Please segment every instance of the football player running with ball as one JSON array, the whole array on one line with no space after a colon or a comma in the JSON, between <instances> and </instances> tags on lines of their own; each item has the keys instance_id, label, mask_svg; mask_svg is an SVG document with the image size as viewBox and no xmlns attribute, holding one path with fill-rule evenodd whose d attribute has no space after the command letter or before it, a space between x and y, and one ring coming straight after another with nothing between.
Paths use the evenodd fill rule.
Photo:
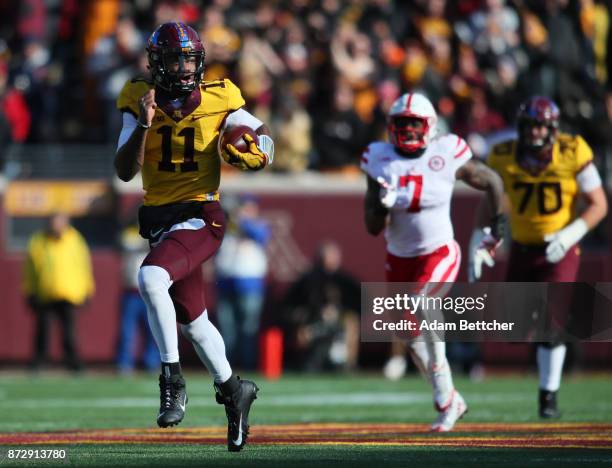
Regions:
<instances>
[{"instance_id":1,"label":"football player running with ball","mask_svg":"<svg viewBox=\"0 0 612 468\"><path fill-rule=\"evenodd\" d=\"M503 183L499 177L482 163L472 159L472 153L466 142L457 135L450 134L435 138L437 117L434 107L426 97L415 92L399 97L392 106L388 116L389 143L375 142L369 145L362 157L361 168L367 175L368 186L365 201L365 223L369 234L377 235L384 230L387 244L386 277L387 282L417 282L422 291L427 291L427 283L455 282L461 259L460 248L455 240L450 215L450 203L455 182L458 178L476 189L486 191L491 209L489 236L483 240L482 247L493 251L502 239L504 222L502 212ZM445 343L425 333L422 339L414 339L409 345L411 355L415 363L432 385L434 404L439 414L432 426L433 431L450 431L458 420L467 412L467 406L462 396L454 388L451 372L446 356Z\"/></svg>"},{"instance_id":2,"label":"football player running with ball","mask_svg":"<svg viewBox=\"0 0 612 468\"><path fill-rule=\"evenodd\" d=\"M258 390L255 384L234 375L225 354L225 347L221 335L209 320L204 299L204 288L201 265L216 252L222 241L226 223L219 201L220 163L218 140L223 130L243 125L256 130L257 140L245 133L246 152L229 145L222 149L222 157L243 170L260 170L273 159L273 143L266 126L242 108L245 103L238 88L228 79L207 82L202 80L205 51L196 31L182 22L159 25L146 43L151 78L136 78L127 82L118 97L117 106L123 114L123 125L114 162L117 175L122 181L129 181L141 170L145 201L139 212L140 234L149 240L151 248L139 271L139 290L147 306L149 324L161 354L160 407L157 423L161 427L174 426L182 421L188 399L179 359L176 321L182 333L192 342L198 355L213 377L217 403L224 404L228 422L228 450L240 451L247 440L249 411Z\"/></svg>"},{"instance_id":3,"label":"football player running with ball","mask_svg":"<svg viewBox=\"0 0 612 468\"><path fill-rule=\"evenodd\" d=\"M593 152L582 137L558 132L560 113L556 104L547 97L535 96L520 105L518 113L518 139L503 142L494 146L486 163L502 177L509 204L512 243L506 280L510 282L575 282L579 266L579 241L604 218L607 212L607 202L600 177L593 163ZM557 418L560 414L557 407L557 395L567 346L560 341L538 344L537 361L540 379L539 412L541 418ZM477 280L481 274L482 263L493 266L493 259L477 249L482 234L476 230L472 237L471 276ZM579 198L584 199L584 207L579 215L574 211Z\"/></svg>"}]
</instances>

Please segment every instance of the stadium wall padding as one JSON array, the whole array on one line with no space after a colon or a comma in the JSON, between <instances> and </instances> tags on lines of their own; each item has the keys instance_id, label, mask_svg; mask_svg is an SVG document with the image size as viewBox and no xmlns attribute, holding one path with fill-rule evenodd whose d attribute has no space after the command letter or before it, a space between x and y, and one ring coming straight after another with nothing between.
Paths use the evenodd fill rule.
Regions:
<instances>
[{"instance_id":1,"label":"stadium wall padding","mask_svg":"<svg viewBox=\"0 0 612 468\"><path fill-rule=\"evenodd\" d=\"M342 246L345 269L363 281L381 281L384 277L384 242L381 236L375 239L366 233L363 223L363 194L329 194L263 193L258 195L263 215L271 220L275 237L270 264L269 298L265 314L267 323L274 321L275 301L301 269L307 267L322 239L334 239ZM81 355L86 362L111 363L114 357L118 330L120 286L120 254L110 249L93 251L96 293L90 303L78 313L78 344ZM34 321L22 294L21 282L24 254L0 251L0 312L2 320L0 331L0 362L6 364L27 362L31 358ZM473 191L455 195L452 211L456 237L463 249L462 267L459 280L465 281L466 251L479 198ZM609 248L593 251L586 248L579 279L587 281L612 281L612 254ZM528 353L521 347L504 346L495 352L488 352L485 346L485 361L494 363L525 362ZM584 361L599 364L612 361L612 343L584 346ZM214 274L210 265L203 270L207 279L208 306L214 319ZM136 194L124 194L121 199L121 213L128 214L139 201ZM60 336L55 329L51 341L51 357L57 359L61 356ZM505 263L502 257L493 275L489 272L484 280L503 281ZM180 345L186 361L195 362L195 355L184 342ZM3 211L0 215L0 241L3 247L5 219ZM612 239L612 223L608 216L604 229L608 239ZM384 346L375 346L370 349L382 355L376 361L385 359Z\"/></svg>"}]
</instances>

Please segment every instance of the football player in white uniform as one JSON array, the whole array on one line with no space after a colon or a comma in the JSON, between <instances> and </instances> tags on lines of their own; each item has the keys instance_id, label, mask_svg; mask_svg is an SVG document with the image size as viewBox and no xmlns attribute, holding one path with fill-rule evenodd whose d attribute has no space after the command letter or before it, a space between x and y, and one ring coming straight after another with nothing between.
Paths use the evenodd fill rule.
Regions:
<instances>
[{"instance_id":1,"label":"football player in white uniform","mask_svg":"<svg viewBox=\"0 0 612 468\"><path fill-rule=\"evenodd\" d=\"M368 188L365 199L365 223L369 234L377 235L384 230L387 244L386 278L387 282L406 282L417 283L423 288L429 283L455 282L461 259L460 247L455 240L450 215L450 204L455 181L458 179L479 190L486 191L490 208L491 224L479 247L492 253L500 243L504 223L502 211L503 182L497 174L479 161L471 159L472 153L465 140L454 134L436 137L437 115L431 102L422 94L408 93L397 99L390 109L388 120L389 143L375 142L369 145L362 157L361 168L367 175ZM415 363L433 386L434 405L440 414L432 426L433 431L449 431L467 411L467 406L462 396L454 389L451 372L446 356L445 343L434 337L426 335L409 343L410 353Z\"/></svg>"}]
</instances>

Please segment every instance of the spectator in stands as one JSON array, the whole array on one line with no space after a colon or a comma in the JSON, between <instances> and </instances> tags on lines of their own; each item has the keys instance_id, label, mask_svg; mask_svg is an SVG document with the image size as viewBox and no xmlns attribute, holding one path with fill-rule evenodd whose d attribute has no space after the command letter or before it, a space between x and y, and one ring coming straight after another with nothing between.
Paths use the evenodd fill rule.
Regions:
<instances>
[{"instance_id":1,"label":"spectator in stands","mask_svg":"<svg viewBox=\"0 0 612 468\"><path fill-rule=\"evenodd\" d=\"M519 69L515 60L509 56L503 56L498 59L495 70L487 74L488 88L490 92L489 100L493 108L500 112L506 123L510 125L514 122L516 102L521 102L524 98L520 85L518 81L519 75Z\"/></svg>"},{"instance_id":2,"label":"spectator in stands","mask_svg":"<svg viewBox=\"0 0 612 468\"><path fill-rule=\"evenodd\" d=\"M471 93L470 99L461 108L454 128L455 134L464 135L474 154L479 157L485 157L487 149L485 142L485 136L490 133L503 130L507 125L500 114L489 106L486 98L485 91L479 88L474 88Z\"/></svg>"},{"instance_id":3,"label":"spectator in stands","mask_svg":"<svg viewBox=\"0 0 612 468\"><path fill-rule=\"evenodd\" d=\"M289 289L283 301L282 314L289 342L289 350L288 362L300 363L303 371L318 371L342 368L349 369L355 368L357 364L359 336L360 283L341 268L342 258L340 247L334 241L324 241L320 247L313 267L302 275Z\"/></svg>"},{"instance_id":4,"label":"spectator in stands","mask_svg":"<svg viewBox=\"0 0 612 468\"><path fill-rule=\"evenodd\" d=\"M122 268L123 288L121 300L120 325L116 361L119 372L123 374L128 374L132 372L135 366L137 346L139 345L138 337L140 330L142 354L142 366L149 372L157 371L160 364L159 353L155 341L148 324L146 305L140 295L138 288L138 271L149 250L148 242L139 235L138 226L135 222L123 229L120 239L120 243L122 258Z\"/></svg>"},{"instance_id":5,"label":"spectator in stands","mask_svg":"<svg viewBox=\"0 0 612 468\"><path fill-rule=\"evenodd\" d=\"M261 218L259 211L259 205L255 197L242 196L237 206L231 207L226 206L229 221L223 242L216 257L218 288L217 321L225 343L227 356L237 367L247 370L253 370L257 367L258 347L258 337L262 308L265 296L265 278L267 271L267 262L266 245L270 237L270 230L266 221Z\"/></svg>"},{"instance_id":6,"label":"spectator in stands","mask_svg":"<svg viewBox=\"0 0 612 468\"><path fill-rule=\"evenodd\" d=\"M137 29L132 19L128 16L124 16L119 19L115 30L109 35L102 36L95 44L87 64L88 71L96 81L98 99L102 102L101 109L103 116L104 127L106 134L104 140L108 142L115 140L122 127L121 115L115 111L116 98L125 82L132 77L140 75L144 77L148 76L146 56L143 52L144 40L142 33Z\"/></svg>"},{"instance_id":7,"label":"spectator in stands","mask_svg":"<svg viewBox=\"0 0 612 468\"><path fill-rule=\"evenodd\" d=\"M1 57L3 45L0 42L0 118L4 123L4 132L0 128L0 134L5 132L5 137L0 141L4 142L13 141L11 142L22 143L27 139L30 129L31 121L31 117L29 109L23 95L20 91L9 85L8 66L7 62Z\"/></svg>"},{"instance_id":8,"label":"spectator in stands","mask_svg":"<svg viewBox=\"0 0 612 468\"><path fill-rule=\"evenodd\" d=\"M203 16L204 24L200 34L203 42L206 48L206 59L207 63L205 79L210 80L221 79L225 77L231 76L230 68L235 61L240 50L241 44L240 38L234 30L226 25L223 10L216 6L211 6L206 11L206 15Z\"/></svg>"},{"instance_id":9,"label":"spectator in stands","mask_svg":"<svg viewBox=\"0 0 612 468\"><path fill-rule=\"evenodd\" d=\"M288 92L281 95L274 113L275 118L271 120L272 132L275 136L276 151L283 156L275 161L272 167L275 171L300 172L308 167L311 148L311 142L310 133L312 122L309 114L295 96Z\"/></svg>"},{"instance_id":10,"label":"spectator in stands","mask_svg":"<svg viewBox=\"0 0 612 468\"><path fill-rule=\"evenodd\" d=\"M369 140L369 129L356 113L354 106L354 93L350 85L341 81L336 88L331 109L314 119L313 132L313 138L318 158L317 167L322 170L345 170L357 166L361 153Z\"/></svg>"},{"instance_id":11,"label":"spectator in stands","mask_svg":"<svg viewBox=\"0 0 612 468\"><path fill-rule=\"evenodd\" d=\"M612 89L609 23L611 2L587 0L465 0L450 2L443 0L413 0L407 3L389 0L358 0L347 2L335 0L258 2L254 8L246 1L220 0L202 3L189 0L145 2L63 2L56 8L41 0L31 0L1 6L0 29L13 51L8 67L14 87L23 94L32 115L37 115L37 125L30 128L27 138L30 142L70 141L97 141L111 137L116 122L102 122L100 110L113 92L114 76L123 73L113 60L123 60L125 47L118 45L118 57L98 56L108 37L130 38L129 30L146 31L154 24L181 19L202 30L208 58L205 78L229 76L241 87L248 106L263 120L272 121L284 113L279 101L289 92L307 112L313 125L299 125L293 130L310 134L296 139L302 142L311 139L315 145L309 168L325 170L351 168L361 149L359 142L352 144L345 138L375 130L379 122L379 85L389 80L401 83L402 91L422 91L432 100L446 129L462 126L474 99L469 92L474 86L484 90L486 108L499 112L507 126L513 118L513 104L528 95L541 94L555 98L561 105L565 128L584 135L593 147L605 146L607 132L589 130L604 112L604 89ZM89 62L101 88L92 93L95 84L81 75ZM305 164L290 164L292 172L305 169ZM337 155L329 149L337 144ZM349 103L338 108L338 101Z\"/></svg>"},{"instance_id":12,"label":"spectator in stands","mask_svg":"<svg viewBox=\"0 0 612 468\"><path fill-rule=\"evenodd\" d=\"M472 36L470 41L479 55L484 56L499 56L505 54L509 54L519 43L519 36L518 32L520 23L518 15L515 10L505 5L505 0L486 0L484 9L473 13L470 17L470 24L472 31Z\"/></svg>"},{"instance_id":13,"label":"spectator in stands","mask_svg":"<svg viewBox=\"0 0 612 468\"><path fill-rule=\"evenodd\" d=\"M486 84L484 75L479 67L476 55L473 49L470 46L464 45L459 48L457 66L457 70L452 76L449 83L449 87L457 102L463 102L469 100L473 89L478 88L483 90Z\"/></svg>"},{"instance_id":14,"label":"spectator in stands","mask_svg":"<svg viewBox=\"0 0 612 468\"><path fill-rule=\"evenodd\" d=\"M34 344L34 356L31 366L33 370L37 370L45 363L51 318L55 316L60 322L63 330L63 343L65 363L71 371L79 371L83 368L76 346L74 315L75 308L83 305L94 293L94 283L89 249L81 234L71 225L67 214L57 213L50 216L46 229L33 234L28 245L24 283L27 300L36 318L36 330Z\"/></svg>"},{"instance_id":15,"label":"spectator in stands","mask_svg":"<svg viewBox=\"0 0 612 468\"><path fill-rule=\"evenodd\" d=\"M58 123L57 119L60 97L57 91L61 78L61 71L58 64L52 62L51 50L46 42L36 39L27 39L15 71L15 86L24 96L31 114L36 116L37 124L31 127L28 140L34 142L41 142L56 141L59 134Z\"/></svg>"},{"instance_id":16,"label":"spectator in stands","mask_svg":"<svg viewBox=\"0 0 612 468\"><path fill-rule=\"evenodd\" d=\"M244 83L241 89L245 99L249 104L249 108L254 109L254 113L267 119L264 115L268 112L272 98L274 86L274 79L280 76L285 70L285 66L276 52L265 39L248 31L244 36L243 45L237 64L237 71L239 82Z\"/></svg>"},{"instance_id":17,"label":"spectator in stands","mask_svg":"<svg viewBox=\"0 0 612 468\"><path fill-rule=\"evenodd\" d=\"M361 33L349 25L341 25L332 39L330 46L332 55L333 63L338 73L344 78L347 83L353 87L360 87L372 80L376 71L376 64L372 56L371 42L367 35Z\"/></svg>"}]
</instances>

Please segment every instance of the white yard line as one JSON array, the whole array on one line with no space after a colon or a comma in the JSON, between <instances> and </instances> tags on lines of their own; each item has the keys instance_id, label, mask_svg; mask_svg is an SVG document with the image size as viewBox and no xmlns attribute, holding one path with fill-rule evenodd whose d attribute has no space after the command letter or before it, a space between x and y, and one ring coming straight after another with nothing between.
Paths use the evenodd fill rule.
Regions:
<instances>
[{"instance_id":1,"label":"white yard line","mask_svg":"<svg viewBox=\"0 0 612 468\"><path fill-rule=\"evenodd\" d=\"M273 406L277 407L298 406L352 406L357 405L398 406L417 403L422 404L427 404L431 402L432 396L427 392L386 392L358 392L354 393L339 393L301 394L282 396L262 396L257 402L257 406ZM145 397L141 398L133 397L113 397L109 398L5 398L0 400L0 408L5 407L28 409L55 408L142 408L151 407L159 404L158 398ZM489 394L474 393L464 395L474 406L481 402L496 403L522 402L532 399L532 395L527 395L523 393ZM216 406L212 394L210 398L190 396L189 407L201 407Z\"/></svg>"}]
</instances>

